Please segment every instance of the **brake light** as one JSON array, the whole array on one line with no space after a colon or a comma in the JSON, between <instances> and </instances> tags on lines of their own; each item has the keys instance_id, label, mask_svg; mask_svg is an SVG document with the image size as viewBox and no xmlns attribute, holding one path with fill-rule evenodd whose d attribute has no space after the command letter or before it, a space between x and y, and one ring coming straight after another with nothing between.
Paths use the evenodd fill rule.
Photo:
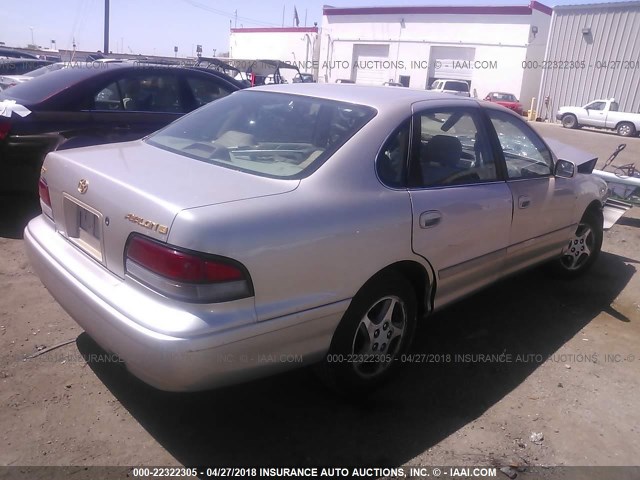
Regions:
<instances>
[{"instance_id":1,"label":"brake light","mask_svg":"<svg viewBox=\"0 0 640 480\"><path fill-rule=\"evenodd\" d=\"M7 137L9 132L11 128L11 122L7 121L0 120L0 140L2 140Z\"/></svg>"},{"instance_id":2,"label":"brake light","mask_svg":"<svg viewBox=\"0 0 640 480\"><path fill-rule=\"evenodd\" d=\"M126 274L164 295L189 302L210 303L233 300L251 296L252 290L249 276L244 267L231 259L193 252L164 244L140 235L132 235L129 240L126 249Z\"/></svg>"},{"instance_id":3,"label":"brake light","mask_svg":"<svg viewBox=\"0 0 640 480\"><path fill-rule=\"evenodd\" d=\"M51 201L49 189L46 180L41 176L38 183L38 189L40 198L47 207L51 208Z\"/></svg>"}]
</instances>

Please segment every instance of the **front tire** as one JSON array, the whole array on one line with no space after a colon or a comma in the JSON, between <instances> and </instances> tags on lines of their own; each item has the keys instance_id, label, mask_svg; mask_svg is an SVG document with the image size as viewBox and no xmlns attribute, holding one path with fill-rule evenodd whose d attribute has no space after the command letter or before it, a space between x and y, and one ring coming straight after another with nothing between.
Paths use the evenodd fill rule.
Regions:
<instances>
[{"instance_id":1,"label":"front tire","mask_svg":"<svg viewBox=\"0 0 640 480\"><path fill-rule=\"evenodd\" d=\"M600 253L603 239L603 218L601 212L589 211L584 214L574 234L562 251L560 258L553 263L553 271L560 276L566 278L574 278L583 274L588 271L596 260Z\"/></svg>"},{"instance_id":2,"label":"front tire","mask_svg":"<svg viewBox=\"0 0 640 480\"><path fill-rule=\"evenodd\" d=\"M378 386L391 375L401 355L407 351L413 338L416 325L417 307L415 291L407 279L397 273L389 273L375 278L362 288L354 298L342 319L334 335L329 352L322 366L322 377L333 387L342 392L349 393L362 393Z\"/></svg>"},{"instance_id":3,"label":"front tire","mask_svg":"<svg viewBox=\"0 0 640 480\"><path fill-rule=\"evenodd\" d=\"M630 137L635 135L636 131L635 127L632 123L626 122L622 122L617 126L616 131L618 135L625 137Z\"/></svg>"},{"instance_id":4,"label":"front tire","mask_svg":"<svg viewBox=\"0 0 640 480\"><path fill-rule=\"evenodd\" d=\"M562 126L566 128L572 129L576 129L579 125L576 116L572 114L567 114L562 117Z\"/></svg>"}]
</instances>

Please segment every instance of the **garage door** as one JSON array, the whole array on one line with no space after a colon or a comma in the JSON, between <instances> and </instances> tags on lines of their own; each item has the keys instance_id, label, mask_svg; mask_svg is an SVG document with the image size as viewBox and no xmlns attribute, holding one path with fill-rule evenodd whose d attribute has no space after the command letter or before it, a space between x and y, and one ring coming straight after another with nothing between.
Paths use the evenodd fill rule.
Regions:
<instances>
[{"instance_id":1,"label":"garage door","mask_svg":"<svg viewBox=\"0 0 640 480\"><path fill-rule=\"evenodd\" d=\"M430 50L429 68L430 66L429 76L430 80L441 79L455 79L471 81L473 72L471 65L475 59L475 48L471 47L455 47L433 46Z\"/></svg>"},{"instance_id":2,"label":"garage door","mask_svg":"<svg viewBox=\"0 0 640 480\"><path fill-rule=\"evenodd\" d=\"M354 44L353 55L354 79L356 83L366 85L381 85L386 81L393 77L392 73L382 65L385 61L388 65L389 49L389 45Z\"/></svg>"}]
</instances>

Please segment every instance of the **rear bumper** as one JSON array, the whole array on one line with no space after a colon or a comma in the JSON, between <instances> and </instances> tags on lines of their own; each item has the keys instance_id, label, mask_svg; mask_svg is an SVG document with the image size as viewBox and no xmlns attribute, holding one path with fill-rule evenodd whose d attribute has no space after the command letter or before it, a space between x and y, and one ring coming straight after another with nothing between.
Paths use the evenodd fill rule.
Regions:
<instances>
[{"instance_id":1,"label":"rear bumper","mask_svg":"<svg viewBox=\"0 0 640 480\"><path fill-rule=\"evenodd\" d=\"M227 329L211 334L189 336L188 330L178 336L159 333L135 321L140 314L140 302L151 302L153 298L107 271L72 245L56 232L50 221L41 215L30 222L23 233L28 255L35 270L48 290L73 319L104 349L115 354L123 360L128 370L143 381L161 390L174 391L195 391L239 382L319 361L327 352L336 327L349 304L347 300L268 321L246 324L235 328L230 324ZM153 317L166 318L186 313L161 303L153 309ZM130 299L123 304L122 298Z\"/></svg>"}]
</instances>

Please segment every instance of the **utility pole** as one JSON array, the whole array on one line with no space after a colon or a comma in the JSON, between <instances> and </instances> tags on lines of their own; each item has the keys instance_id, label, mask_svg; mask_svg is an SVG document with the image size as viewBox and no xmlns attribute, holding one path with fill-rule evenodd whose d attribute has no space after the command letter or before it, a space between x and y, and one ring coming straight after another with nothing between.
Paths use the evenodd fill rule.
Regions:
<instances>
[{"instance_id":1,"label":"utility pole","mask_svg":"<svg viewBox=\"0 0 640 480\"><path fill-rule=\"evenodd\" d=\"M103 52L106 56L109 52L109 0L105 0L105 5L104 28L104 47Z\"/></svg>"}]
</instances>

